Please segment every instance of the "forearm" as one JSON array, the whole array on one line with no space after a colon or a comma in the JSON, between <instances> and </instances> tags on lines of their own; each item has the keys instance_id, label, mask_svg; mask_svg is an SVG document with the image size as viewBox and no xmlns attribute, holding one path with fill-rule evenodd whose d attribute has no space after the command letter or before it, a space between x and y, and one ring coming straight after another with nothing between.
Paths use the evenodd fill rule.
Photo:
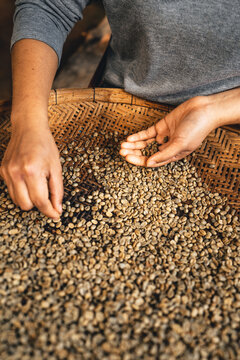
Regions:
<instances>
[{"instance_id":1,"label":"forearm","mask_svg":"<svg viewBox=\"0 0 240 360\"><path fill-rule=\"evenodd\" d=\"M21 126L36 125L41 121L47 121L47 111L49 94L58 64L58 58L56 53L51 47L40 41L29 39L24 39L15 43L12 50L12 67L13 87L12 110L12 124L15 126Z\"/></svg>"},{"instance_id":2,"label":"forearm","mask_svg":"<svg viewBox=\"0 0 240 360\"><path fill-rule=\"evenodd\" d=\"M234 124L240 124L240 87L235 89L229 90L221 93L208 96L208 103L212 114L211 118L214 119L215 128L220 126Z\"/></svg>"}]
</instances>

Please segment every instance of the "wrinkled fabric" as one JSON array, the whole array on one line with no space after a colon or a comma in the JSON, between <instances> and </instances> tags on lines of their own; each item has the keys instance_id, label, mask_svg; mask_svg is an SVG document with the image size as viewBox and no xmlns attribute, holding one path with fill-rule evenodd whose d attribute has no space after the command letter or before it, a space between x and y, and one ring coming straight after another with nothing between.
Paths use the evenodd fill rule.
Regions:
<instances>
[{"instance_id":1,"label":"wrinkled fabric","mask_svg":"<svg viewBox=\"0 0 240 360\"><path fill-rule=\"evenodd\" d=\"M108 54L104 81L117 87L123 88L133 94L149 100L176 105L192 97L199 95L207 95L238 87L240 83L240 4L239 0L228 1L224 0L147 0L103 0L103 2L112 32L112 37ZM64 41L74 24L82 18L82 12L84 8L90 1L84 0L17 0L14 21L14 28L11 45L22 38L30 38L37 39L46 43L54 49L60 59Z\"/></svg>"}]
</instances>

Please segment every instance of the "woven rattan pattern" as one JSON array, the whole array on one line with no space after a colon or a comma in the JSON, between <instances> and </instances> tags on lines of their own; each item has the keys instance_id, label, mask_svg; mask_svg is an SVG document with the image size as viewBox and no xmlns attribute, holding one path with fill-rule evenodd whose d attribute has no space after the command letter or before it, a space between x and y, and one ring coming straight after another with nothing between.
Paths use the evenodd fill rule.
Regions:
<instances>
[{"instance_id":1,"label":"woven rattan pattern","mask_svg":"<svg viewBox=\"0 0 240 360\"><path fill-rule=\"evenodd\" d=\"M116 89L61 89L63 90L52 91L49 102L49 123L60 152L73 142L69 150L69 156L73 158L76 151L74 144L85 145L89 148L102 144L104 140L100 133L96 138L93 134L102 130L117 131L124 137L124 132L133 133L147 127L156 122L172 109L167 106L148 102L126 93L122 90ZM239 175L240 171L240 129L220 128L211 133L198 149L187 158L193 166L195 166L202 179L208 186L212 190L228 197L230 205L239 211L240 205L239 193L240 185ZM10 137L10 124L9 119L10 105L3 101L0 105L0 161L5 150ZM87 172L87 168L77 163L70 162L69 166L77 166L81 168L82 186L77 196L89 194L98 187L96 180ZM70 190L65 187L65 197L70 200L78 200L71 198Z\"/></svg>"}]
</instances>

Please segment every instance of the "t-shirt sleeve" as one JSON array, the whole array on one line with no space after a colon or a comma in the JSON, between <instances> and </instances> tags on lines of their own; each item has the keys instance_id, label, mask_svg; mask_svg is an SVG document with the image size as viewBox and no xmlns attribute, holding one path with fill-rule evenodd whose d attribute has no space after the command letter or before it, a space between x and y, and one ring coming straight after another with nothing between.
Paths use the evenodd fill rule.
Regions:
<instances>
[{"instance_id":1,"label":"t-shirt sleeve","mask_svg":"<svg viewBox=\"0 0 240 360\"><path fill-rule=\"evenodd\" d=\"M69 32L70 32L76 22L82 19L82 11L91 0L17 0L15 3L16 8L15 10L13 32L11 40L11 47L18 41L22 39L35 39L44 42L54 49L57 54L60 63L63 45Z\"/></svg>"}]
</instances>

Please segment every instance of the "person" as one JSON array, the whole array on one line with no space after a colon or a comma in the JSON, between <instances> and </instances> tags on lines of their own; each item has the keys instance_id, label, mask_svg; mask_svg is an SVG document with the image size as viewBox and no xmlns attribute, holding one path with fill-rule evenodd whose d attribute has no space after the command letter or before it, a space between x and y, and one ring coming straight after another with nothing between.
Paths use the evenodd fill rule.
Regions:
<instances>
[{"instance_id":1,"label":"person","mask_svg":"<svg viewBox=\"0 0 240 360\"><path fill-rule=\"evenodd\" d=\"M131 93L149 100L178 106L163 119L147 130L131 135L122 143L120 153L127 160L134 165L156 167L181 159L196 149L211 130L223 125L240 123L240 49L239 45L240 31L240 9L238 0L226 1L166 0L102 0L112 33L103 81L111 86L122 88ZM12 200L24 210L28 210L35 206L44 214L57 220L62 212L63 184L58 151L48 125L47 108L50 89L61 57L62 47L67 35L77 21L81 19L84 7L89 4L90 0L17 0L12 41L13 94L11 118L12 128L11 138L3 159L0 170L1 175L6 183ZM154 139L159 143L159 151L149 158L142 156L141 150ZM162 143L165 136L168 136L168 143Z\"/></svg>"}]
</instances>

